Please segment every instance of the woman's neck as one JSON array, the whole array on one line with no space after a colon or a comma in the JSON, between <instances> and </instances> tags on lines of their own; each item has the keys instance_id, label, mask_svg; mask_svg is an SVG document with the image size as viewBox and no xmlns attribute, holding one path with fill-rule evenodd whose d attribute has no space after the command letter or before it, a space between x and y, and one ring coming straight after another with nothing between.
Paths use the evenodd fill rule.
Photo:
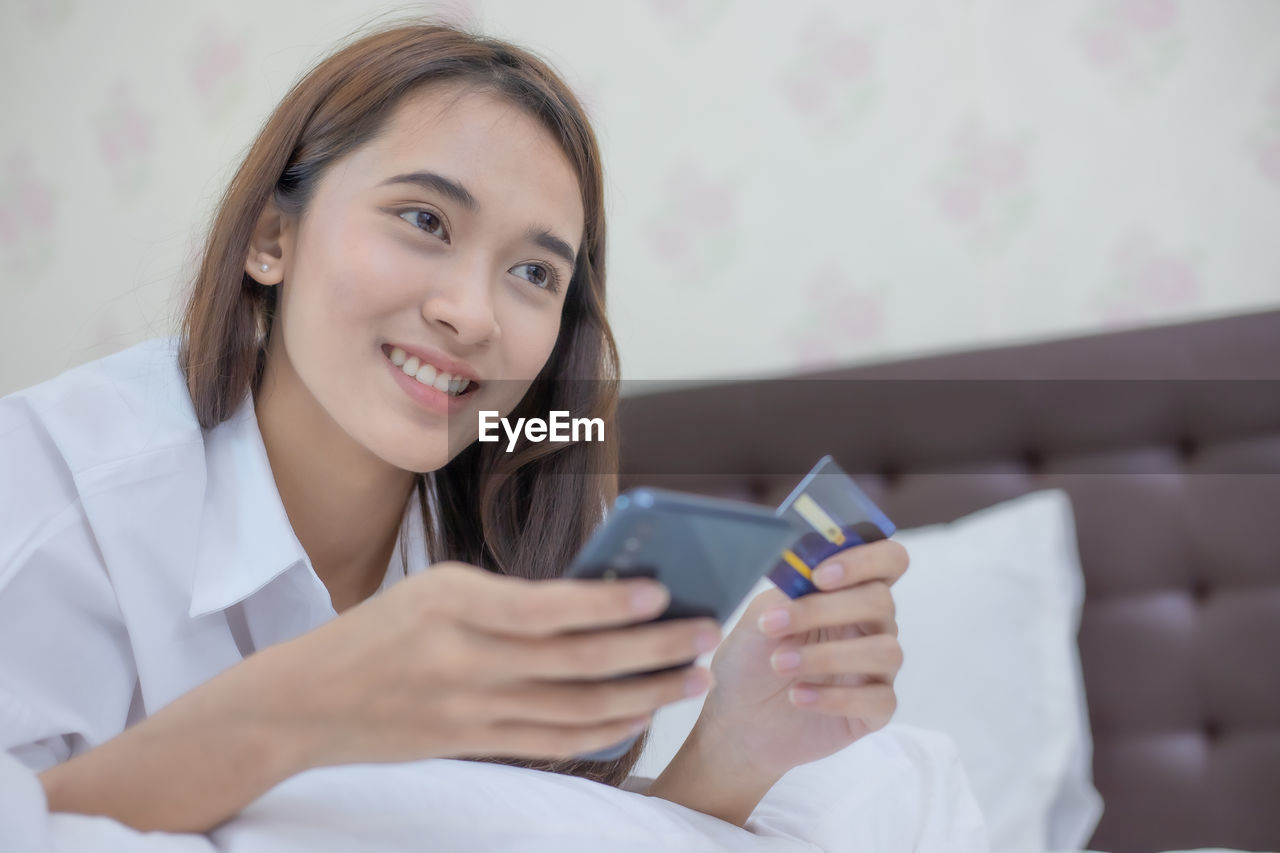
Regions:
<instances>
[{"instance_id":1,"label":"woman's neck","mask_svg":"<svg viewBox=\"0 0 1280 853\"><path fill-rule=\"evenodd\" d=\"M255 413L278 490L292 527L339 613L375 593L384 579L414 481L413 473L392 467L352 440L316 402L288 366L278 371L268 370L255 397ZM272 359L277 366L288 359Z\"/></svg>"}]
</instances>

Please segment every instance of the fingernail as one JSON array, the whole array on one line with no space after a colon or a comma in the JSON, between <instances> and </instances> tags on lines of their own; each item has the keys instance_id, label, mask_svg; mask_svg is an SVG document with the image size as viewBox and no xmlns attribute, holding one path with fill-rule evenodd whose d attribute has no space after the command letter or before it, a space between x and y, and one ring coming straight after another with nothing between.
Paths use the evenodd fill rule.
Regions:
<instances>
[{"instance_id":1,"label":"fingernail","mask_svg":"<svg viewBox=\"0 0 1280 853\"><path fill-rule=\"evenodd\" d=\"M801 656L799 652L792 650L779 650L772 655L771 662L774 669L779 672L788 672L799 668L801 661Z\"/></svg>"},{"instance_id":2,"label":"fingernail","mask_svg":"<svg viewBox=\"0 0 1280 853\"><path fill-rule=\"evenodd\" d=\"M684 685L684 689L686 697L691 697L703 694L709 685L709 681L705 674L701 671L696 671L686 678Z\"/></svg>"},{"instance_id":3,"label":"fingernail","mask_svg":"<svg viewBox=\"0 0 1280 853\"><path fill-rule=\"evenodd\" d=\"M843 576L843 566L838 563L828 563L817 570L813 576L816 583L822 585L830 585L839 582Z\"/></svg>"},{"instance_id":4,"label":"fingernail","mask_svg":"<svg viewBox=\"0 0 1280 853\"><path fill-rule=\"evenodd\" d=\"M793 704L800 705L810 705L816 703L818 696L817 691L811 687L801 686L793 686L789 692L790 698Z\"/></svg>"},{"instance_id":5,"label":"fingernail","mask_svg":"<svg viewBox=\"0 0 1280 853\"><path fill-rule=\"evenodd\" d=\"M631 607L633 612L640 614L653 612L666 601L666 593L661 586L650 583L643 583L633 590L631 596Z\"/></svg>"},{"instance_id":6,"label":"fingernail","mask_svg":"<svg viewBox=\"0 0 1280 853\"><path fill-rule=\"evenodd\" d=\"M786 627L790 624L790 616L787 610L780 608L776 608L763 613L758 621L758 626L760 630L766 633L772 633L780 630Z\"/></svg>"}]
</instances>

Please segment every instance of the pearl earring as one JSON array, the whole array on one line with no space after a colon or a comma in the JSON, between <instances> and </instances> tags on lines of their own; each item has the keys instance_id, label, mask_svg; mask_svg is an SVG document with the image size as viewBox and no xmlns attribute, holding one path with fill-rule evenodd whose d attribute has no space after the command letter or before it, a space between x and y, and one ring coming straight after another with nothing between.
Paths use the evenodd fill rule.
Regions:
<instances>
[{"instance_id":1,"label":"pearl earring","mask_svg":"<svg viewBox=\"0 0 1280 853\"><path fill-rule=\"evenodd\" d=\"M268 271L269 267L266 263L261 266L261 271L266 272Z\"/></svg>"}]
</instances>

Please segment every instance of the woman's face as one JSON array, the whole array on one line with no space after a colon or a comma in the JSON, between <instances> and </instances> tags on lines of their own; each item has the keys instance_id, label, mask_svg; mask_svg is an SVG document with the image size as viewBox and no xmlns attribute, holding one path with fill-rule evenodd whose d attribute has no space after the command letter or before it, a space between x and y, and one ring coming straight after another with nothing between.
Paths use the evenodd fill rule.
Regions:
<instances>
[{"instance_id":1,"label":"woman's face","mask_svg":"<svg viewBox=\"0 0 1280 853\"><path fill-rule=\"evenodd\" d=\"M273 218L273 207L263 216L246 268L259 282L284 282L267 362L276 382L296 384L347 436L389 464L409 472L438 469L477 437L479 410L511 411L551 354L585 225L577 174L553 137L522 109L496 95L454 87L434 87L404 100L380 137L338 161L327 171L301 221ZM272 221L282 223L273 242Z\"/></svg>"}]
</instances>

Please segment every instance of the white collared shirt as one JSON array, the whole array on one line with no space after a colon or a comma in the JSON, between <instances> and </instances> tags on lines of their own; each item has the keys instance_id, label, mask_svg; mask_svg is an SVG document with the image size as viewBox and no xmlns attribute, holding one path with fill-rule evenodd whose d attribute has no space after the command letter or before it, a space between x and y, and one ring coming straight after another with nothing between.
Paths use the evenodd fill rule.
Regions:
<instances>
[{"instance_id":1,"label":"white collared shirt","mask_svg":"<svg viewBox=\"0 0 1280 853\"><path fill-rule=\"evenodd\" d=\"M331 599L287 520L248 394L233 416L209 431L199 426L177 359L177 338L150 340L0 399L0 747L37 772L104 742L259 649L296 637L337 616ZM404 576L402 553L412 574L428 565L417 495L411 499L380 591Z\"/></svg>"}]
</instances>

